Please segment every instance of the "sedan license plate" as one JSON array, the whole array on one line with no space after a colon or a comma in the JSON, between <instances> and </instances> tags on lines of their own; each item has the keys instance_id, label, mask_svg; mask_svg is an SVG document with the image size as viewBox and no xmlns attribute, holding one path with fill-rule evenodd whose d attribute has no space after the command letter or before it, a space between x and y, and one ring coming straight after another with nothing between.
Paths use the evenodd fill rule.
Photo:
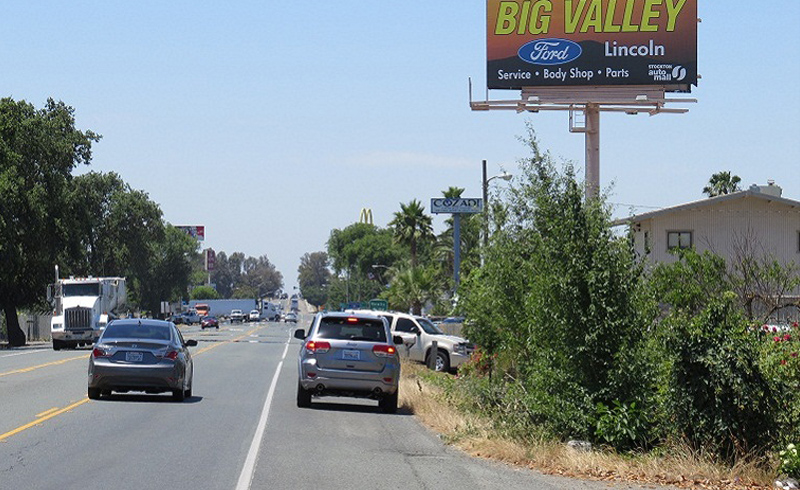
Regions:
<instances>
[{"instance_id":1,"label":"sedan license plate","mask_svg":"<svg viewBox=\"0 0 800 490\"><path fill-rule=\"evenodd\" d=\"M360 351L356 350L343 350L343 360L360 360Z\"/></svg>"},{"instance_id":2,"label":"sedan license plate","mask_svg":"<svg viewBox=\"0 0 800 490\"><path fill-rule=\"evenodd\" d=\"M142 362L143 360L143 353L139 352L126 352L126 354L125 358L127 362Z\"/></svg>"}]
</instances>

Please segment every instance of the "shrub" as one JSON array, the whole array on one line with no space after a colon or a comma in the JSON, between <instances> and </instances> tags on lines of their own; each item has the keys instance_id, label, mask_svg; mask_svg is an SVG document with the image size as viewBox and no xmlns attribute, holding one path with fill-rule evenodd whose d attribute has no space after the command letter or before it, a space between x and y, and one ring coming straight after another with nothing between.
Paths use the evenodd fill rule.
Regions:
<instances>
[{"instance_id":1,"label":"shrub","mask_svg":"<svg viewBox=\"0 0 800 490\"><path fill-rule=\"evenodd\" d=\"M759 366L758 337L749 333L746 323L735 303L736 298L733 293L724 293L721 298L713 298L699 315L692 317L674 315L664 325L671 330L666 347L674 356L669 389L669 410L674 428L697 449L704 448L730 461L745 453L763 453L776 438L776 425L778 406L771 384Z\"/></svg>"},{"instance_id":2,"label":"shrub","mask_svg":"<svg viewBox=\"0 0 800 490\"><path fill-rule=\"evenodd\" d=\"M613 406L608 406L602 403L598 403L596 409L595 436L618 450L628 450L646 446L649 439L650 424L646 411L637 406L636 402L624 403L614 399Z\"/></svg>"},{"instance_id":3,"label":"shrub","mask_svg":"<svg viewBox=\"0 0 800 490\"><path fill-rule=\"evenodd\" d=\"M791 443L783 450L779 453L781 464L780 462L779 472L790 477L800 478L800 454L795 444Z\"/></svg>"},{"instance_id":4,"label":"shrub","mask_svg":"<svg viewBox=\"0 0 800 490\"><path fill-rule=\"evenodd\" d=\"M800 440L800 329L795 322L790 331L780 331L764 326L756 330L760 332L762 353L761 362L761 368L769 378L776 396L777 421L779 432L779 444L786 444Z\"/></svg>"}]
</instances>

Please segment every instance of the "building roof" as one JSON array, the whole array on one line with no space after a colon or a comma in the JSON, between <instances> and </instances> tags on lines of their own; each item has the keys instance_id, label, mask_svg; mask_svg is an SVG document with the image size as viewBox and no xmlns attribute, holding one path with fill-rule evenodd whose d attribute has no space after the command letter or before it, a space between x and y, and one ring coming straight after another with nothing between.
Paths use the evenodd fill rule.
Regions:
<instances>
[{"instance_id":1,"label":"building roof","mask_svg":"<svg viewBox=\"0 0 800 490\"><path fill-rule=\"evenodd\" d=\"M657 210L614 220L611 224L613 226L619 226L644 221L658 217L678 212L714 206L724 202L750 198L759 199L768 202L776 202L797 209L800 213L800 201L790 199L762 192L756 188L717 196Z\"/></svg>"}]
</instances>

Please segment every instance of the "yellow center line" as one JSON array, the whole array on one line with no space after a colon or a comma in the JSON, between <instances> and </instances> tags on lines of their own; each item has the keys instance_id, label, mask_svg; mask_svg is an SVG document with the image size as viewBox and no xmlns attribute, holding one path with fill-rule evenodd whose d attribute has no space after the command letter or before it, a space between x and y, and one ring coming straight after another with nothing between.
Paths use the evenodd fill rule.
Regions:
<instances>
[{"instance_id":1,"label":"yellow center line","mask_svg":"<svg viewBox=\"0 0 800 490\"><path fill-rule=\"evenodd\" d=\"M89 354L79 356L52 362L20 369L10 371L2 373L0 373L0 377L8 376L8 375L24 373L29 372L46 367L58 365L66 363L75 360L88 358Z\"/></svg>"},{"instance_id":2,"label":"yellow center line","mask_svg":"<svg viewBox=\"0 0 800 490\"><path fill-rule=\"evenodd\" d=\"M8 438L32 427L63 413L71 410L88 402L88 397L81 400L61 409L59 409L49 414L36 419L32 422L0 435L0 442L4 442Z\"/></svg>"},{"instance_id":3,"label":"yellow center line","mask_svg":"<svg viewBox=\"0 0 800 490\"><path fill-rule=\"evenodd\" d=\"M27 424L0 435L0 442L5 442L5 440L17 434L48 420L73 409L88 402L88 397L81 400L61 409L53 408L36 415L37 419ZM31 367L0 374L2 376L12 374L32 371L43 367L55 365L78 359L88 358L88 354L76 357ZM209 351L221 345L238 341L249 336L264 327L257 327L242 335L231 340L209 346L196 352L195 356Z\"/></svg>"},{"instance_id":4,"label":"yellow center line","mask_svg":"<svg viewBox=\"0 0 800 490\"><path fill-rule=\"evenodd\" d=\"M53 412L58 410L58 407L54 407L50 409L40 413L36 415L37 419L39 417L42 417Z\"/></svg>"},{"instance_id":5,"label":"yellow center line","mask_svg":"<svg viewBox=\"0 0 800 490\"><path fill-rule=\"evenodd\" d=\"M202 354L222 345L229 343L233 343L252 335L255 332L265 327L263 326L257 327L242 335L231 340L214 344L199 350L195 354L195 356Z\"/></svg>"}]
</instances>

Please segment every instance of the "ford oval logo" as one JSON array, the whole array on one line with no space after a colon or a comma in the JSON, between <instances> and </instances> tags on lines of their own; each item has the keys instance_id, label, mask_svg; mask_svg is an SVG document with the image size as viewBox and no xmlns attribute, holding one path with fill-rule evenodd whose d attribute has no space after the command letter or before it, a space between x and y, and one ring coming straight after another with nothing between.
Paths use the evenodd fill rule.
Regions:
<instances>
[{"instance_id":1,"label":"ford oval logo","mask_svg":"<svg viewBox=\"0 0 800 490\"><path fill-rule=\"evenodd\" d=\"M522 46L518 51L518 56L524 61L532 64L545 65L557 65L566 63L576 60L582 53L582 49L580 45L570 40L552 38L550 39L542 39L531 41Z\"/></svg>"}]
</instances>

